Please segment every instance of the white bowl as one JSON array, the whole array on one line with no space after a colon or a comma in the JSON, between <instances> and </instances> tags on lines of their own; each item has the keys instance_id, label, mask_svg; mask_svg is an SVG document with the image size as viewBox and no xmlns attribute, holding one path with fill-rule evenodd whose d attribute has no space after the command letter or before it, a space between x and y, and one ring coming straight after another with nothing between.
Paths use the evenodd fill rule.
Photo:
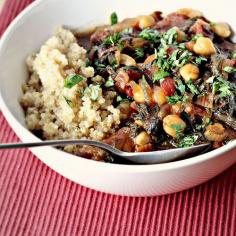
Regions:
<instances>
[{"instance_id":1,"label":"white bowl","mask_svg":"<svg viewBox=\"0 0 236 236\"><path fill-rule=\"evenodd\" d=\"M25 62L26 55L39 49L39 48L57 26L64 25L82 29L107 22L111 12L116 11L120 18L135 16L141 14L149 13L155 10L160 10L167 13L175 10L181 7L190 7L198 9L204 12L206 16L215 21L225 21L230 23L232 27L236 29L236 18L234 5L234 1L217 1L213 2L209 0L201 4L197 1L193 0L176 1L138 0L131 0L124 2L117 0L111 0L108 5L106 0L89 0L85 1L71 0L43 0L35 2L22 13L17 18L10 26L1 39L0 48L0 68L1 87L0 106L6 118L13 129L23 142L32 141L38 141L40 140L25 128L24 117L23 113L18 101L21 95L21 86L27 77ZM236 162L236 151L235 153L236 141L206 154L189 159L165 164L153 165L120 165L96 162L71 155L50 147L31 149L36 156L50 167L67 178L85 186L101 191L114 194L132 196L147 196L165 194L180 191L197 185L217 175Z\"/></svg>"}]
</instances>

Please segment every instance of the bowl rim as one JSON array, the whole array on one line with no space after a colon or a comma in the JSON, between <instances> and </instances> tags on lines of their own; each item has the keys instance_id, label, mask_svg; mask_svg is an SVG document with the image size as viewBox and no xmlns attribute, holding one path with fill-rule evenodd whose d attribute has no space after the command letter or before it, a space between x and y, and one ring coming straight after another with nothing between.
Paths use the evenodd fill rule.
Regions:
<instances>
[{"instance_id":1,"label":"bowl rim","mask_svg":"<svg viewBox=\"0 0 236 236\"><path fill-rule=\"evenodd\" d=\"M201 163L218 157L226 152L230 151L236 147L236 140L234 140L229 143L215 150L197 156L182 160L179 160L167 163L146 165L133 165L117 164L101 162L91 160L80 157L57 149L52 147L47 147L47 149L52 151L56 154L62 154L70 158L76 158L83 162L83 163L87 165L109 169L109 167L111 171L122 172L150 172L163 171L176 169L193 165ZM47 2L43 0L36 0L28 6L12 21L5 31L0 39L0 54L1 56L1 51L5 44L9 36L9 35L13 33L15 28L24 17L29 14L35 9L39 6ZM20 123L8 108L4 100L0 90L0 108L5 117L9 124L12 128L15 133L14 126L17 125L21 129L35 141L41 141L41 140ZM42 150L46 150L43 147Z\"/></svg>"}]
</instances>

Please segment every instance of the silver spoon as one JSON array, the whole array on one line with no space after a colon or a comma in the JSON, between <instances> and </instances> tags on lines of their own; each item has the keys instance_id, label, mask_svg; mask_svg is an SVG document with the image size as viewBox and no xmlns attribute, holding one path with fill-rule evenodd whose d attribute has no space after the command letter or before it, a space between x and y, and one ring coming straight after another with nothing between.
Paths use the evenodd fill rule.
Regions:
<instances>
[{"instance_id":1,"label":"silver spoon","mask_svg":"<svg viewBox=\"0 0 236 236\"><path fill-rule=\"evenodd\" d=\"M179 158L184 157L191 154L192 155L199 152L206 150L206 148L211 145L208 143L185 148L180 148L165 150L149 152L136 152L130 153L121 151L105 143L89 140L51 140L47 141L28 143L16 143L0 144L0 150L3 149L30 148L29 147L53 146L79 145L88 145L97 147L101 148L118 157L122 159L122 158L138 164L158 164L173 161Z\"/></svg>"}]
</instances>

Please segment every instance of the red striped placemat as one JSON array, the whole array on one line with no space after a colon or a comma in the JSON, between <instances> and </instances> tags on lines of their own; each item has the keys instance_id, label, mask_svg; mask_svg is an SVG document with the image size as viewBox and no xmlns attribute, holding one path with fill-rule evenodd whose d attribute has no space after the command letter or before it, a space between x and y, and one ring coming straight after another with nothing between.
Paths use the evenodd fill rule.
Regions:
<instances>
[{"instance_id":1,"label":"red striped placemat","mask_svg":"<svg viewBox=\"0 0 236 236\"><path fill-rule=\"evenodd\" d=\"M195 235L232 236L236 235L236 166L232 167L224 173L207 183L184 192L159 197L145 198L119 197L97 192L73 183L54 172L36 158L28 150L0 151L0 236L41 235L73 235L169 235L174 236L185 235L190 236ZM0 16L0 34L4 31L9 23L31 0L6 0L4 8ZM0 113L0 142L10 142L19 140Z\"/></svg>"}]
</instances>

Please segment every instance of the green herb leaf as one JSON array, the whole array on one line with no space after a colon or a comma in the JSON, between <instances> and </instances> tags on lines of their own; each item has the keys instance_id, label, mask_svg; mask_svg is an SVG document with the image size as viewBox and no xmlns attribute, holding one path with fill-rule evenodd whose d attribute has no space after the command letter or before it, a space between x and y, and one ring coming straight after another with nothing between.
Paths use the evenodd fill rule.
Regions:
<instances>
[{"instance_id":1,"label":"green herb leaf","mask_svg":"<svg viewBox=\"0 0 236 236\"><path fill-rule=\"evenodd\" d=\"M135 57L136 59L141 58L143 58L144 54L144 49L142 48L136 48L135 51Z\"/></svg>"},{"instance_id":2,"label":"green herb leaf","mask_svg":"<svg viewBox=\"0 0 236 236\"><path fill-rule=\"evenodd\" d=\"M182 102L183 98L184 97L177 95L179 94L175 94L175 95L168 97L167 98L168 103L172 105L173 105L179 102Z\"/></svg>"},{"instance_id":3,"label":"green herb leaf","mask_svg":"<svg viewBox=\"0 0 236 236\"><path fill-rule=\"evenodd\" d=\"M189 147L193 146L196 141L197 141L198 137L197 135L190 135L186 136L182 139L180 141L176 146L179 148Z\"/></svg>"},{"instance_id":4,"label":"green herb leaf","mask_svg":"<svg viewBox=\"0 0 236 236\"><path fill-rule=\"evenodd\" d=\"M213 83L212 88L213 94L218 93L220 93L220 97L223 98L229 97L235 94L236 90L236 86L235 84L228 81L223 78L219 77L217 77Z\"/></svg>"},{"instance_id":5,"label":"green herb leaf","mask_svg":"<svg viewBox=\"0 0 236 236\"><path fill-rule=\"evenodd\" d=\"M86 80L86 78L80 75L76 74L74 75L68 76L64 81L64 87L68 88L72 88L73 87L77 84L84 80Z\"/></svg>"},{"instance_id":6,"label":"green herb leaf","mask_svg":"<svg viewBox=\"0 0 236 236\"><path fill-rule=\"evenodd\" d=\"M160 70L156 72L155 73L152 79L153 79L154 82L158 81L170 75L169 73L163 70Z\"/></svg>"},{"instance_id":7,"label":"green herb leaf","mask_svg":"<svg viewBox=\"0 0 236 236\"><path fill-rule=\"evenodd\" d=\"M144 29L139 35L139 37L152 42L152 43L156 43L159 42L161 34L159 33L160 32L154 29Z\"/></svg>"},{"instance_id":8,"label":"green herb leaf","mask_svg":"<svg viewBox=\"0 0 236 236\"><path fill-rule=\"evenodd\" d=\"M206 62L207 60L207 58L200 56L195 58L195 63L199 65L203 62Z\"/></svg>"},{"instance_id":9,"label":"green herb leaf","mask_svg":"<svg viewBox=\"0 0 236 236\"><path fill-rule=\"evenodd\" d=\"M176 92L173 96L167 97L167 102L172 105L176 105L175 104L180 102L181 103L185 103L189 102L189 97L185 95L183 96L179 96Z\"/></svg>"},{"instance_id":10,"label":"green herb leaf","mask_svg":"<svg viewBox=\"0 0 236 236\"><path fill-rule=\"evenodd\" d=\"M182 125L178 124L173 124L172 123L171 128L175 130L177 138L179 138L181 134L184 127Z\"/></svg>"},{"instance_id":11,"label":"green herb leaf","mask_svg":"<svg viewBox=\"0 0 236 236\"><path fill-rule=\"evenodd\" d=\"M199 92L195 85L190 81L187 83L187 86L191 92L191 93L195 95L195 94L199 94Z\"/></svg>"},{"instance_id":12,"label":"green herb leaf","mask_svg":"<svg viewBox=\"0 0 236 236\"><path fill-rule=\"evenodd\" d=\"M106 88L114 86L114 81L110 75L109 77L105 84L105 87L108 87Z\"/></svg>"},{"instance_id":13,"label":"green herb leaf","mask_svg":"<svg viewBox=\"0 0 236 236\"><path fill-rule=\"evenodd\" d=\"M121 52L122 51L124 47L123 43L119 41L118 44L118 48Z\"/></svg>"},{"instance_id":14,"label":"green herb leaf","mask_svg":"<svg viewBox=\"0 0 236 236\"><path fill-rule=\"evenodd\" d=\"M182 67L184 65L188 63L192 55L192 53L187 50L186 50L182 52L178 59L178 61L177 59L174 63L174 65L178 67Z\"/></svg>"},{"instance_id":15,"label":"green herb leaf","mask_svg":"<svg viewBox=\"0 0 236 236\"><path fill-rule=\"evenodd\" d=\"M183 96L184 92L185 94L186 88L186 87L183 83L181 79L178 79L176 80L177 84L177 88Z\"/></svg>"},{"instance_id":16,"label":"green herb leaf","mask_svg":"<svg viewBox=\"0 0 236 236\"><path fill-rule=\"evenodd\" d=\"M225 66L223 70L228 73L235 73L236 72L236 68L228 66L226 66L226 68Z\"/></svg>"},{"instance_id":17,"label":"green herb leaf","mask_svg":"<svg viewBox=\"0 0 236 236\"><path fill-rule=\"evenodd\" d=\"M118 42L120 38L120 34L117 32L114 33L114 34L107 37L103 42L105 45L111 45L114 46L117 42L118 44Z\"/></svg>"},{"instance_id":18,"label":"green herb leaf","mask_svg":"<svg viewBox=\"0 0 236 236\"><path fill-rule=\"evenodd\" d=\"M116 12L113 12L110 17L111 25L117 24L118 22L118 17Z\"/></svg>"},{"instance_id":19,"label":"green herb leaf","mask_svg":"<svg viewBox=\"0 0 236 236\"><path fill-rule=\"evenodd\" d=\"M176 40L178 35L176 30L173 28L170 29L165 33L163 37L168 45L169 45L173 44Z\"/></svg>"}]
</instances>

